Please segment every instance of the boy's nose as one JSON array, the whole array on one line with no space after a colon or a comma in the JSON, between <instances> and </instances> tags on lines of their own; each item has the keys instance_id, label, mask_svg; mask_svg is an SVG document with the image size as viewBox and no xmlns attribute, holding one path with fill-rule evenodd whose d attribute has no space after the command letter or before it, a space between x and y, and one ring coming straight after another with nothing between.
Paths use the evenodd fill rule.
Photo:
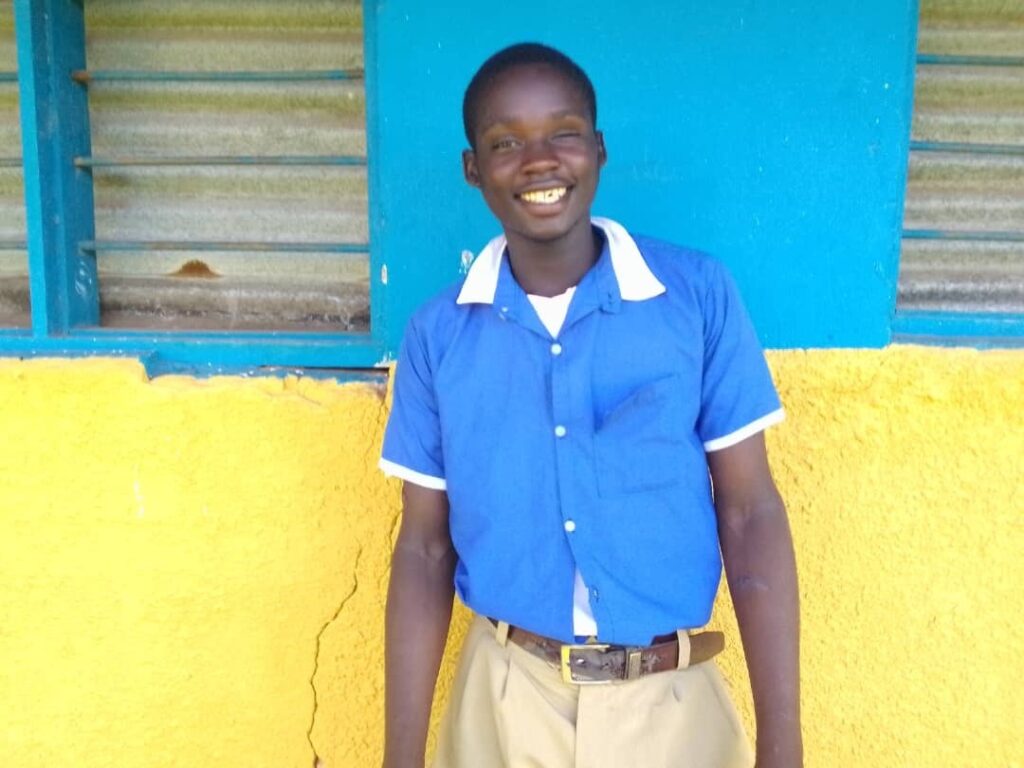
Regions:
<instances>
[{"instance_id":1,"label":"boy's nose","mask_svg":"<svg viewBox=\"0 0 1024 768\"><path fill-rule=\"evenodd\" d=\"M522 156L522 166L524 170L535 170L539 169L543 170L558 166L559 162L558 158L550 144L545 140L529 141L525 146Z\"/></svg>"}]
</instances>

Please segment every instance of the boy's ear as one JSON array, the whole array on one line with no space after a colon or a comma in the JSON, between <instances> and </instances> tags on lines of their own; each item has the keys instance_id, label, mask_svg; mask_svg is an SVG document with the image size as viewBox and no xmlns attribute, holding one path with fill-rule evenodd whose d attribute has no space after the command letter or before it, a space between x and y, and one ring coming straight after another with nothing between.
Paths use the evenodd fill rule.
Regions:
<instances>
[{"instance_id":1,"label":"boy's ear","mask_svg":"<svg viewBox=\"0 0 1024 768\"><path fill-rule=\"evenodd\" d=\"M480 178L474 151L470 149L465 149L462 154L462 158L464 177L469 185L480 188Z\"/></svg>"},{"instance_id":2,"label":"boy's ear","mask_svg":"<svg viewBox=\"0 0 1024 768\"><path fill-rule=\"evenodd\" d=\"M599 164L602 168L607 160L607 154L603 134L601 131L596 131L595 136L598 148L598 156Z\"/></svg>"}]
</instances>

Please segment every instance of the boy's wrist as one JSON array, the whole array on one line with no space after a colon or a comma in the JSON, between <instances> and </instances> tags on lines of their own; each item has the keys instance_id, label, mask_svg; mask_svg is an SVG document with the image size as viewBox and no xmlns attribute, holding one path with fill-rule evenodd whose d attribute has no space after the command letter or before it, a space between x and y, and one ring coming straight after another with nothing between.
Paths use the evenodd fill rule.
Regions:
<instances>
[{"instance_id":1,"label":"boy's wrist","mask_svg":"<svg viewBox=\"0 0 1024 768\"><path fill-rule=\"evenodd\" d=\"M767 727L758 726L755 768L801 768L803 764L803 751L801 733L798 721L791 721L787 724L777 724Z\"/></svg>"},{"instance_id":2,"label":"boy's wrist","mask_svg":"<svg viewBox=\"0 0 1024 768\"><path fill-rule=\"evenodd\" d=\"M389 757L386 751L382 766L382 768L423 768L425 763L425 759L422 753L417 757L414 755L402 757Z\"/></svg>"}]
</instances>

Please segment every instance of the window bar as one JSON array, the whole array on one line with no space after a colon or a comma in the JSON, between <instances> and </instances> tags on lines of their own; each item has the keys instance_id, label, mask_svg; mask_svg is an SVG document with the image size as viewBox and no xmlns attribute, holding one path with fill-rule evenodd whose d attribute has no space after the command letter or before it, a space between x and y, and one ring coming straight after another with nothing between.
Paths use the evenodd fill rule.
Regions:
<instances>
[{"instance_id":1,"label":"window bar","mask_svg":"<svg viewBox=\"0 0 1024 768\"><path fill-rule=\"evenodd\" d=\"M84 86L94 82L131 81L156 82L297 82L320 81L356 81L364 79L364 69L273 71L160 71L138 70L96 70L78 69L71 72L71 80Z\"/></svg>"},{"instance_id":2,"label":"window bar","mask_svg":"<svg viewBox=\"0 0 1024 768\"><path fill-rule=\"evenodd\" d=\"M995 242L1024 242L1024 230L992 231L935 230L912 229L914 230L903 230L902 235L903 239L932 240L986 241Z\"/></svg>"},{"instance_id":3,"label":"window bar","mask_svg":"<svg viewBox=\"0 0 1024 768\"><path fill-rule=\"evenodd\" d=\"M64 334L75 325L95 325L99 318L96 260L80 251L77 243L94 239L93 192L91 175L73 167L73 157L90 155L89 118L86 91L71 82L66 73L85 66L84 8L81 0L14 0L14 11L18 66L27 245L30 281L32 332L35 339Z\"/></svg>"},{"instance_id":4,"label":"window bar","mask_svg":"<svg viewBox=\"0 0 1024 768\"><path fill-rule=\"evenodd\" d=\"M363 254L369 251L368 243L236 241L187 241L175 240L153 241L130 241L90 240L81 242L78 248L85 253L124 251L209 251L220 252L243 251L351 254Z\"/></svg>"},{"instance_id":5,"label":"window bar","mask_svg":"<svg viewBox=\"0 0 1024 768\"><path fill-rule=\"evenodd\" d=\"M946 152L978 154L1024 155L1024 144L1019 145L1009 144L993 144L957 142L927 141L911 140L910 145L910 151L941 152Z\"/></svg>"},{"instance_id":6,"label":"window bar","mask_svg":"<svg viewBox=\"0 0 1024 768\"><path fill-rule=\"evenodd\" d=\"M17 72L8 72L0 72L0 83L5 83L16 84L18 81L18 77Z\"/></svg>"},{"instance_id":7,"label":"window bar","mask_svg":"<svg viewBox=\"0 0 1024 768\"><path fill-rule=\"evenodd\" d=\"M342 155L334 156L204 156L192 156L140 155L102 158L92 157L74 157L75 168L97 168L139 166L335 166L366 166L366 158L361 156Z\"/></svg>"},{"instance_id":8,"label":"window bar","mask_svg":"<svg viewBox=\"0 0 1024 768\"><path fill-rule=\"evenodd\" d=\"M22 168L22 159L19 157L0 157L0 168Z\"/></svg>"},{"instance_id":9,"label":"window bar","mask_svg":"<svg viewBox=\"0 0 1024 768\"><path fill-rule=\"evenodd\" d=\"M918 65L969 66L1016 67L1024 67L1024 57L1020 56L976 55L936 54L920 54L915 58Z\"/></svg>"}]
</instances>

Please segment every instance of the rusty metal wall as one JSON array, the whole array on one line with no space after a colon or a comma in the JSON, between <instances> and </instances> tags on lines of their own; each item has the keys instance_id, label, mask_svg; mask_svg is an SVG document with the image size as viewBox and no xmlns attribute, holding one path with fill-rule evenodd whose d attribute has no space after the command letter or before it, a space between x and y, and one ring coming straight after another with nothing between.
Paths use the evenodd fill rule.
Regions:
<instances>
[{"instance_id":1,"label":"rusty metal wall","mask_svg":"<svg viewBox=\"0 0 1024 768\"><path fill-rule=\"evenodd\" d=\"M975 312L1024 312L1024 3L1019 0L921 0L912 138L904 227L910 236L903 239L898 298L899 309Z\"/></svg>"}]
</instances>

